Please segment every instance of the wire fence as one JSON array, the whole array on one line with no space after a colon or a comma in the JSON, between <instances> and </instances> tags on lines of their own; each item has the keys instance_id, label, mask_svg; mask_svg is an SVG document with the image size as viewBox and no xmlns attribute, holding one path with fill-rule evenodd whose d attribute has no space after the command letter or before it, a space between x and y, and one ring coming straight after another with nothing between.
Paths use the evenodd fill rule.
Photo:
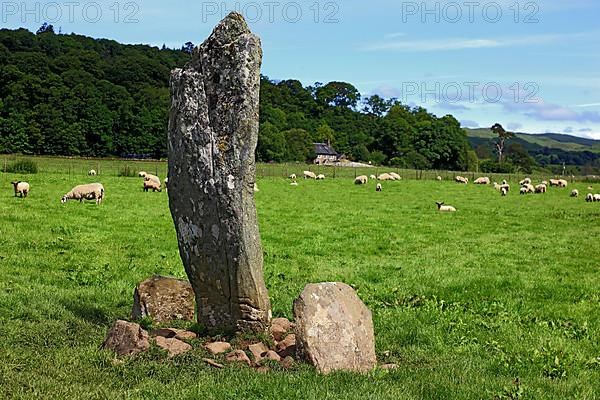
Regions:
<instances>
[{"instance_id":1,"label":"wire fence","mask_svg":"<svg viewBox=\"0 0 600 400\"><path fill-rule=\"evenodd\" d=\"M443 181L453 180L458 175L468 178L471 182L481 176L488 176L492 182L500 182L504 180L511 182L517 182L526 177L530 177L535 181L547 180L551 178L562 178L570 181L595 182L600 181L600 176L566 176L546 174L505 174L440 170L419 170L388 167L352 167L333 165L322 165L298 163L284 163L280 164L262 163L256 163L256 174L258 179L272 179L287 178L294 174L301 180L303 176L303 171L310 171L318 175L323 174L328 179L353 179L360 175L373 176L378 176L383 173L395 172L404 179L419 180L436 180L439 176ZM22 160L30 160L36 163L39 173L64 174L71 176L87 176L90 170L95 170L98 176L129 177L137 177L139 172L144 171L162 177L166 177L168 166L166 160L133 160L117 158L94 158L6 155L0 155L0 168L5 172L10 164Z\"/></svg>"}]
</instances>

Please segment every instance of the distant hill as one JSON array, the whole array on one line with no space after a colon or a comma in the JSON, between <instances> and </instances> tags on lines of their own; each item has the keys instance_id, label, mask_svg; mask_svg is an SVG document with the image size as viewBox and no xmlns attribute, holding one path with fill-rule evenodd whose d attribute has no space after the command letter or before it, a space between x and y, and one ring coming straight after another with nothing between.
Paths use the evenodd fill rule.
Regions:
<instances>
[{"instance_id":1,"label":"distant hill","mask_svg":"<svg viewBox=\"0 0 600 400\"><path fill-rule=\"evenodd\" d=\"M516 140L522 144L521 141L534 145L555 149L559 149L565 151L587 151L595 153L600 153L600 140L588 139L569 135L552 133L536 134L516 133ZM492 139L496 137L489 128L469 129L465 128L468 137L473 138ZM532 147L524 144L524 147L528 148Z\"/></svg>"},{"instance_id":2,"label":"distant hill","mask_svg":"<svg viewBox=\"0 0 600 400\"><path fill-rule=\"evenodd\" d=\"M534 134L516 133L514 138L510 139L507 143L507 145L514 143L522 145L533 158L542 166L566 164L579 166L592 165L598 165L600 162L600 141L572 136L552 133L544 134ZM487 128L470 129L464 128L470 144L474 148L481 145L493 150L495 136L491 130Z\"/></svg>"}]
</instances>

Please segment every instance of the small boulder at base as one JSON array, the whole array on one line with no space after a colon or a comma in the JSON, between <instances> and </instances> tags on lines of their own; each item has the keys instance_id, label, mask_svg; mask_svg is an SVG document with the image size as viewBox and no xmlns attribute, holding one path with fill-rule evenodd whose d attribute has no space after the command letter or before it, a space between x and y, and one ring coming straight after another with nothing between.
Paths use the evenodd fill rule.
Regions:
<instances>
[{"instance_id":1,"label":"small boulder at base","mask_svg":"<svg viewBox=\"0 0 600 400\"><path fill-rule=\"evenodd\" d=\"M270 330L273 337L276 341L280 341L284 339L287 333L293 329L294 325L286 318L274 318L271 322L271 326Z\"/></svg>"},{"instance_id":2,"label":"small boulder at base","mask_svg":"<svg viewBox=\"0 0 600 400\"><path fill-rule=\"evenodd\" d=\"M249 358L246 353L242 350L234 350L226 355L225 357L226 361L231 362L243 362L250 366L251 362Z\"/></svg>"},{"instance_id":3,"label":"small boulder at base","mask_svg":"<svg viewBox=\"0 0 600 400\"><path fill-rule=\"evenodd\" d=\"M252 353L255 362L259 362L261 359L263 354L269 351L268 347L264 344L264 343L260 342L258 343L252 344L248 346L248 350Z\"/></svg>"},{"instance_id":4,"label":"small boulder at base","mask_svg":"<svg viewBox=\"0 0 600 400\"><path fill-rule=\"evenodd\" d=\"M155 339L157 346L167 351L168 353L168 357L170 358L175 356L186 352L192 349L192 346L178 339L174 338L166 338L162 336L157 336Z\"/></svg>"},{"instance_id":5,"label":"small boulder at base","mask_svg":"<svg viewBox=\"0 0 600 400\"><path fill-rule=\"evenodd\" d=\"M277 353L283 358L287 356L294 356L296 353L296 338L295 334L288 334L283 340L277 343L276 348Z\"/></svg>"},{"instance_id":6,"label":"small boulder at base","mask_svg":"<svg viewBox=\"0 0 600 400\"><path fill-rule=\"evenodd\" d=\"M294 302L294 311L296 326L296 339L299 357L306 360L316 367L319 372L327 373L337 370L346 370L362 372L370 371L377 365L375 353L374 332L371 312L360 299L351 287L342 282L329 283L309 284Z\"/></svg>"},{"instance_id":7,"label":"small boulder at base","mask_svg":"<svg viewBox=\"0 0 600 400\"><path fill-rule=\"evenodd\" d=\"M194 293L192 287L188 281L174 278L159 276L155 276L141 282L136 288L134 294L134 302L132 310L132 319L136 319L144 317L151 317L154 322L161 323L167 323L176 320L194 320L195 300Z\"/></svg>"},{"instance_id":8,"label":"small boulder at base","mask_svg":"<svg viewBox=\"0 0 600 400\"><path fill-rule=\"evenodd\" d=\"M113 350L118 356L123 356L134 355L146 351L150 348L149 337L148 333L138 324L121 320L117 320L110 329L102 345L103 348Z\"/></svg>"},{"instance_id":9,"label":"small boulder at base","mask_svg":"<svg viewBox=\"0 0 600 400\"><path fill-rule=\"evenodd\" d=\"M162 328L151 331L151 337L161 336L165 338L175 338L179 340L188 340L197 338L197 334L194 332L181 329L173 328Z\"/></svg>"},{"instance_id":10,"label":"small boulder at base","mask_svg":"<svg viewBox=\"0 0 600 400\"><path fill-rule=\"evenodd\" d=\"M231 350L231 345L227 342L211 342L213 343L209 343L204 346L210 353L214 355L222 353Z\"/></svg>"}]
</instances>

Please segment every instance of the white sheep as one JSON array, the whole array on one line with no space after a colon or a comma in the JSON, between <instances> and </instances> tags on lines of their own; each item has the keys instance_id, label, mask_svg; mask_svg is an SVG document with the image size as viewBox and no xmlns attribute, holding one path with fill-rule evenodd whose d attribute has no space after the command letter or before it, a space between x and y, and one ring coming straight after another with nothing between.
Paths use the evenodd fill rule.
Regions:
<instances>
[{"instance_id":1,"label":"white sheep","mask_svg":"<svg viewBox=\"0 0 600 400\"><path fill-rule=\"evenodd\" d=\"M317 179L316 174L310 171L303 171L304 179Z\"/></svg>"},{"instance_id":2,"label":"white sheep","mask_svg":"<svg viewBox=\"0 0 600 400\"><path fill-rule=\"evenodd\" d=\"M593 202L594 200L594 195L592 193L588 193L586 196L585 201L588 202Z\"/></svg>"},{"instance_id":3,"label":"white sheep","mask_svg":"<svg viewBox=\"0 0 600 400\"><path fill-rule=\"evenodd\" d=\"M289 179L294 180L296 180L297 179L296 174L294 174L294 173L290 175L289 178Z\"/></svg>"},{"instance_id":4,"label":"white sheep","mask_svg":"<svg viewBox=\"0 0 600 400\"><path fill-rule=\"evenodd\" d=\"M88 171L88 175L91 176L96 176L97 174L96 170L92 169Z\"/></svg>"},{"instance_id":5,"label":"white sheep","mask_svg":"<svg viewBox=\"0 0 600 400\"><path fill-rule=\"evenodd\" d=\"M501 196L506 196L508 192L508 189L503 185L500 189Z\"/></svg>"},{"instance_id":6,"label":"white sheep","mask_svg":"<svg viewBox=\"0 0 600 400\"><path fill-rule=\"evenodd\" d=\"M151 174L146 174L144 178L144 181L148 181L149 180L153 181L159 185L159 186L161 185L161 181L159 177Z\"/></svg>"},{"instance_id":7,"label":"white sheep","mask_svg":"<svg viewBox=\"0 0 600 400\"><path fill-rule=\"evenodd\" d=\"M538 184L540 185L535 186L534 191L535 189L535 193L545 193L547 192L547 188L546 185L542 184Z\"/></svg>"},{"instance_id":8,"label":"white sheep","mask_svg":"<svg viewBox=\"0 0 600 400\"><path fill-rule=\"evenodd\" d=\"M504 184L500 185L500 190L505 189L507 193L510 191L510 185L506 183L502 183Z\"/></svg>"},{"instance_id":9,"label":"white sheep","mask_svg":"<svg viewBox=\"0 0 600 400\"><path fill-rule=\"evenodd\" d=\"M377 183L376 188L376 192L380 192L382 191L382 187L381 183Z\"/></svg>"},{"instance_id":10,"label":"white sheep","mask_svg":"<svg viewBox=\"0 0 600 400\"><path fill-rule=\"evenodd\" d=\"M506 180L505 179L502 181L502 185L507 185L508 184Z\"/></svg>"},{"instance_id":11,"label":"white sheep","mask_svg":"<svg viewBox=\"0 0 600 400\"><path fill-rule=\"evenodd\" d=\"M294 180L289 184L292 186L298 186L298 182L297 184L296 180Z\"/></svg>"},{"instance_id":12,"label":"white sheep","mask_svg":"<svg viewBox=\"0 0 600 400\"><path fill-rule=\"evenodd\" d=\"M382 173L384 174L380 174L377 178L377 180L386 181L395 180L395 178L391 176L391 175L387 173Z\"/></svg>"},{"instance_id":13,"label":"white sheep","mask_svg":"<svg viewBox=\"0 0 600 400\"><path fill-rule=\"evenodd\" d=\"M389 175L393 178L395 179L393 180L400 180L402 179L400 175L394 172L390 172Z\"/></svg>"},{"instance_id":14,"label":"white sheep","mask_svg":"<svg viewBox=\"0 0 600 400\"><path fill-rule=\"evenodd\" d=\"M560 186L560 184L559 180L555 179L551 179L550 178L549 183L551 187L554 186Z\"/></svg>"},{"instance_id":15,"label":"white sheep","mask_svg":"<svg viewBox=\"0 0 600 400\"><path fill-rule=\"evenodd\" d=\"M369 178L373 180L376 180L377 179L375 175L370 175Z\"/></svg>"},{"instance_id":16,"label":"white sheep","mask_svg":"<svg viewBox=\"0 0 600 400\"><path fill-rule=\"evenodd\" d=\"M27 196L30 190L30 186L29 183L22 181L14 181L10 183L13 185L14 189L15 197L17 197L17 195L22 198Z\"/></svg>"},{"instance_id":17,"label":"white sheep","mask_svg":"<svg viewBox=\"0 0 600 400\"><path fill-rule=\"evenodd\" d=\"M562 188L566 188L568 185L568 181L567 181L563 179L559 179L558 182L558 186Z\"/></svg>"},{"instance_id":18,"label":"white sheep","mask_svg":"<svg viewBox=\"0 0 600 400\"><path fill-rule=\"evenodd\" d=\"M438 175L436 178L437 181L442 181L442 177Z\"/></svg>"},{"instance_id":19,"label":"white sheep","mask_svg":"<svg viewBox=\"0 0 600 400\"><path fill-rule=\"evenodd\" d=\"M89 184L80 185L76 186L67 193L61 198L61 203L64 203L68 200L79 200L81 203L84 200L95 200L96 204L100 204L105 197L105 191L103 185L100 183L93 183Z\"/></svg>"},{"instance_id":20,"label":"white sheep","mask_svg":"<svg viewBox=\"0 0 600 400\"><path fill-rule=\"evenodd\" d=\"M151 179L146 179L144 180L143 187L143 191L146 192L151 189L154 192L158 191L161 192L162 190L160 182L157 182Z\"/></svg>"},{"instance_id":21,"label":"white sheep","mask_svg":"<svg viewBox=\"0 0 600 400\"><path fill-rule=\"evenodd\" d=\"M532 183L531 179L527 177L527 178L524 179L519 182L519 185L524 186L522 185L530 184Z\"/></svg>"},{"instance_id":22,"label":"white sheep","mask_svg":"<svg viewBox=\"0 0 600 400\"><path fill-rule=\"evenodd\" d=\"M367 184L368 182L368 177L364 175L362 175L357 177L356 177L354 181L355 184L360 185Z\"/></svg>"},{"instance_id":23,"label":"white sheep","mask_svg":"<svg viewBox=\"0 0 600 400\"><path fill-rule=\"evenodd\" d=\"M579 195L579 191L577 189L573 189L571 192L570 197L578 197Z\"/></svg>"},{"instance_id":24,"label":"white sheep","mask_svg":"<svg viewBox=\"0 0 600 400\"><path fill-rule=\"evenodd\" d=\"M495 190L500 191L501 189L501 184L500 186L497 182L493 182L493 186Z\"/></svg>"},{"instance_id":25,"label":"white sheep","mask_svg":"<svg viewBox=\"0 0 600 400\"><path fill-rule=\"evenodd\" d=\"M323 174L319 174L316 178L316 180L323 180L325 179L325 175Z\"/></svg>"},{"instance_id":26,"label":"white sheep","mask_svg":"<svg viewBox=\"0 0 600 400\"><path fill-rule=\"evenodd\" d=\"M460 176L456 176L455 178L455 182L462 184L468 184L468 178Z\"/></svg>"},{"instance_id":27,"label":"white sheep","mask_svg":"<svg viewBox=\"0 0 600 400\"><path fill-rule=\"evenodd\" d=\"M436 202L437 207L439 212L456 212L456 209L452 206L448 205L444 205L444 202Z\"/></svg>"},{"instance_id":28,"label":"white sheep","mask_svg":"<svg viewBox=\"0 0 600 400\"><path fill-rule=\"evenodd\" d=\"M474 184L483 185L489 185L490 183L490 178L488 177L479 177L473 182Z\"/></svg>"},{"instance_id":29,"label":"white sheep","mask_svg":"<svg viewBox=\"0 0 600 400\"><path fill-rule=\"evenodd\" d=\"M594 194L593 197L593 201L596 202L600 202L600 194Z\"/></svg>"},{"instance_id":30,"label":"white sheep","mask_svg":"<svg viewBox=\"0 0 600 400\"><path fill-rule=\"evenodd\" d=\"M138 177L146 177L147 173L145 171L141 171L138 173Z\"/></svg>"}]
</instances>

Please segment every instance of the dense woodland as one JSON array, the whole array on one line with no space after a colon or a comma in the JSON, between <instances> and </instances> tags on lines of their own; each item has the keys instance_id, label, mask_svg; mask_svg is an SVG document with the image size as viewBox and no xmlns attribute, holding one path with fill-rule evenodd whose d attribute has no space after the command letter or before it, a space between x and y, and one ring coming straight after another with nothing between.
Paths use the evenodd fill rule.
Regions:
<instances>
[{"instance_id":1,"label":"dense woodland","mask_svg":"<svg viewBox=\"0 0 600 400\"><path fill-rule=\"evenodd\" d=\"M15 153L48 155L119 156L126 154L142 154L157 158L165 158L169 102L168 81L171 69L184 65L190 58L192 44L188 42L180 49L159 48L143 45L123 45L111 40L91 38L74 34L56 34L52 26L44 24L35 34L24 29L0 31L0 153ZM330 142L337 151L354 160L421 169L475 169L480 163L458 121L450 115L439 118L422 108L411 108L393 99L384 99L378 96L362 97L355 87L345 82L316 83L306 88L297 80L274 81L263 75L261 79L260 129L257 156L260 162L306 161L313 156L313 142Z\"/></svg>"}]
</instances>

